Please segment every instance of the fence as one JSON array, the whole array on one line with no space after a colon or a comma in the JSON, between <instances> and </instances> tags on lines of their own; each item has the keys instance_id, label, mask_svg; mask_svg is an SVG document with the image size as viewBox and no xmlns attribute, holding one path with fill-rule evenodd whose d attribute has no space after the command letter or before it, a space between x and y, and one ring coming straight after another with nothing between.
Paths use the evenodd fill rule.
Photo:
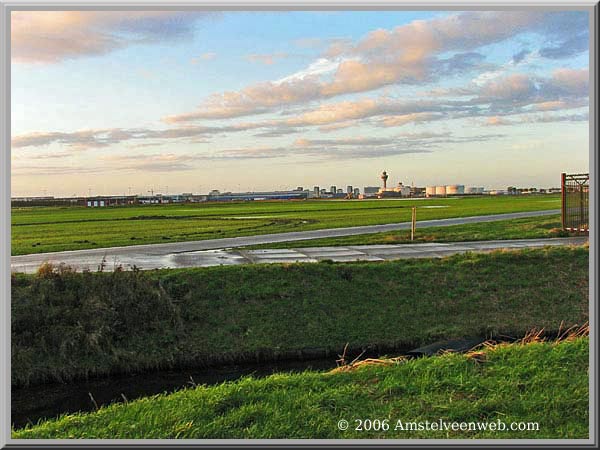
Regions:
<instances>
[{"instance_id":1,"label":"fence","mask_svg":"<svg viewBox=\"0 0 600 450\"><path fill-rule=\"evenodd\" d=\"M562 197L562 228L569 231L584 232L589 232L589 174L567 174L563 173L561 185Z\"/></svg>"}]
</instances>

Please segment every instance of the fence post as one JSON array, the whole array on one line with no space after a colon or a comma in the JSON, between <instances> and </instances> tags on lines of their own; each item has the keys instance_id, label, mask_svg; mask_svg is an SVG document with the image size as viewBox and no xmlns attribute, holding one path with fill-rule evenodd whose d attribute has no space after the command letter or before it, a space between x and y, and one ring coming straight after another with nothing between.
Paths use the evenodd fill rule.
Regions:
<instances>
[{"instance_id":1,"label":"fence post","mask_svg":"<svg viewBox=\"0 0 600 450\"><path fill-rule=\"evenodd\" d=\"M412 207L412 211L411 230L411 242L412 240L413 242L416 229L416 207Z\"/></svg>"},{"instance_id":2,"label":"fence post","mask_svg":"<svg viewBox=\"0 0 600 450\"><path fill-rule=\"evenodd\" d=\"M565 213L566 199L566 173L562 173L561 176L561 221L563 230L566 229L565 219L566 217Z\"/></svg>"},{"instance_id":3,"label":"fence post","mask_svg":"<svg viewBox=\"0 0 600 450\"><path fill-rule=\"evenodd\" d=\"M584 188L583 184L578 185L579 191L579 198L580 206L579 211L580 219L578 227L578 233L582 231L583 231L583 225L586 220L585 219L584 193ZM588 223L588 227L589 229L589 225Z\"/></svg>"}]
</instances>

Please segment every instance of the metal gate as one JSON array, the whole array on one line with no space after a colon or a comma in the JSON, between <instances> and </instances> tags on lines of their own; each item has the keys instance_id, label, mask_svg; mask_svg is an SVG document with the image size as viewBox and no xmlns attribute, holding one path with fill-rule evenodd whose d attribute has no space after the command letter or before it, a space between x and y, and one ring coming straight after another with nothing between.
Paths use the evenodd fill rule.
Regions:
<instances>
[{"instance_id":1,"label":"metal gate","mask_svg":"<svg viewBox=\"0 0 600 450\"><path fill-rule=\"evenodd\" d=\"M567 174L563 173L561 185L562 197L562 228L569 231L584 232L589 232L589 174Z\"/></svg>"}]
</instances>

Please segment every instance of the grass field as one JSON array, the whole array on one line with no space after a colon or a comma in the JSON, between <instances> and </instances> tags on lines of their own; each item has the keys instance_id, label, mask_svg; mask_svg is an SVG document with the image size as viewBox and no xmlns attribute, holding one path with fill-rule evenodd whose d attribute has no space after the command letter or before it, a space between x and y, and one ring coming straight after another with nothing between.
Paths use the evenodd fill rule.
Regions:
<instances>
[{"instance_id":1,"label":"grass field","mask_svg":"<svg viewBox=\"0 0 600 450\"><path fill-rule=\"evenodd\" d=\"M556 195L537 196L511 196L410 200L320 201L290 201L164 205L154 205L112 208L52 207L13 208L11 220L12 254L17 255L68 250L167 242L186 241L296 231L380 224L410 221L412 205L418 207L418 220L422 220L516 212L556 209L560 208L560 197Z\"/></svg>"},{"instance_id":2,"label":"grass field","mask_svg":"<svg viewBox=\"0 0 600 450\"><path fill-rule=\"evenodd\" d=\"M369 365L351 371L334 373L307 372L296 374L280 374L261 379L246 378L239 381L208 387L203 386L102 408L94 413L70 415L11 432L14 439L127 438L194 438L198 439L219 438L406 438L570 438L588 439L588 371L589 343L586 337L556 343L532 343L521 345L501 345L473 355L453 354L386 365ZM409 431L407 422L439 422L477 422L510 424L519 422L538 423L538 431ZM390 426L388 431L357 431L355 419L386 420ZM349 421L350 428L345 431L338 430L338 420ZM402 419L404 430L395 428Z\"/></svg>"},{"instance_id":3,"label":"grass field","mask_svg":"<svg viewBox=\"0 0 600 450\"><path fill-rule=\"evenodd\" d=\"M517 336L535 327L553 330L587 321L589 283L588 248L584 246L458 255L442 259L419 259L377 263L257 265L135 272L79 273L44 271L36 276L13 274L11 308L12 384L20 385L110 373L188 365L274 359L286 354L297 355L305 349L324 349L338 355L347 343L355 348L371 345L392 348L414 348L440 339L479 336L501 333Z\"/></svg>"},{"instance_id":4,"label":"grass field","mask_svg":"<svg viewBox=\"0 0 600 450\"><path fill-rule=\"evenodd\" d=\"M248 249L271 248L294 248L328 246L372 245L435 242L458 242L487 240L522 239L552 238L569 236L568 232L563 231L561 227L560 215L507 220L440 227L428 227L417 230L414 241L410 241L410 230L394 231L390 232L340 237L294 241L266 244L244 247Z\"/></svg>"}]
</instances>

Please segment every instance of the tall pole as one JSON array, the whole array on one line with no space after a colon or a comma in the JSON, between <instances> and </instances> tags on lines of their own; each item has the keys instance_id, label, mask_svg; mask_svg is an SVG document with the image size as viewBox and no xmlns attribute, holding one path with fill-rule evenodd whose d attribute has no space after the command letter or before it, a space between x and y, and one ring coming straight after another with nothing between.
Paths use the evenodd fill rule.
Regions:
<instances>
[{"instance_id":1,"label":"tall pole","mask_svg":"<svg viewBox=\"0 0 600 450\"><path fill-rule=\"evenodd\" d=\"M412 207L412 211L411 230L411 241L415 240L414 239L415 234L416 230L416 207Z\"/></svg>"},{"instance_id":2,"label":"tall pole","mask_svg":"<svg viewBox=\"0 0 600 450\"><path fill-rule=\"evenodd\" d=\"M566 173L562 173L561 176L561 218L562 228L566 230L566 214L565 210L566 204Z\"/></svg>"}]
</instances>

